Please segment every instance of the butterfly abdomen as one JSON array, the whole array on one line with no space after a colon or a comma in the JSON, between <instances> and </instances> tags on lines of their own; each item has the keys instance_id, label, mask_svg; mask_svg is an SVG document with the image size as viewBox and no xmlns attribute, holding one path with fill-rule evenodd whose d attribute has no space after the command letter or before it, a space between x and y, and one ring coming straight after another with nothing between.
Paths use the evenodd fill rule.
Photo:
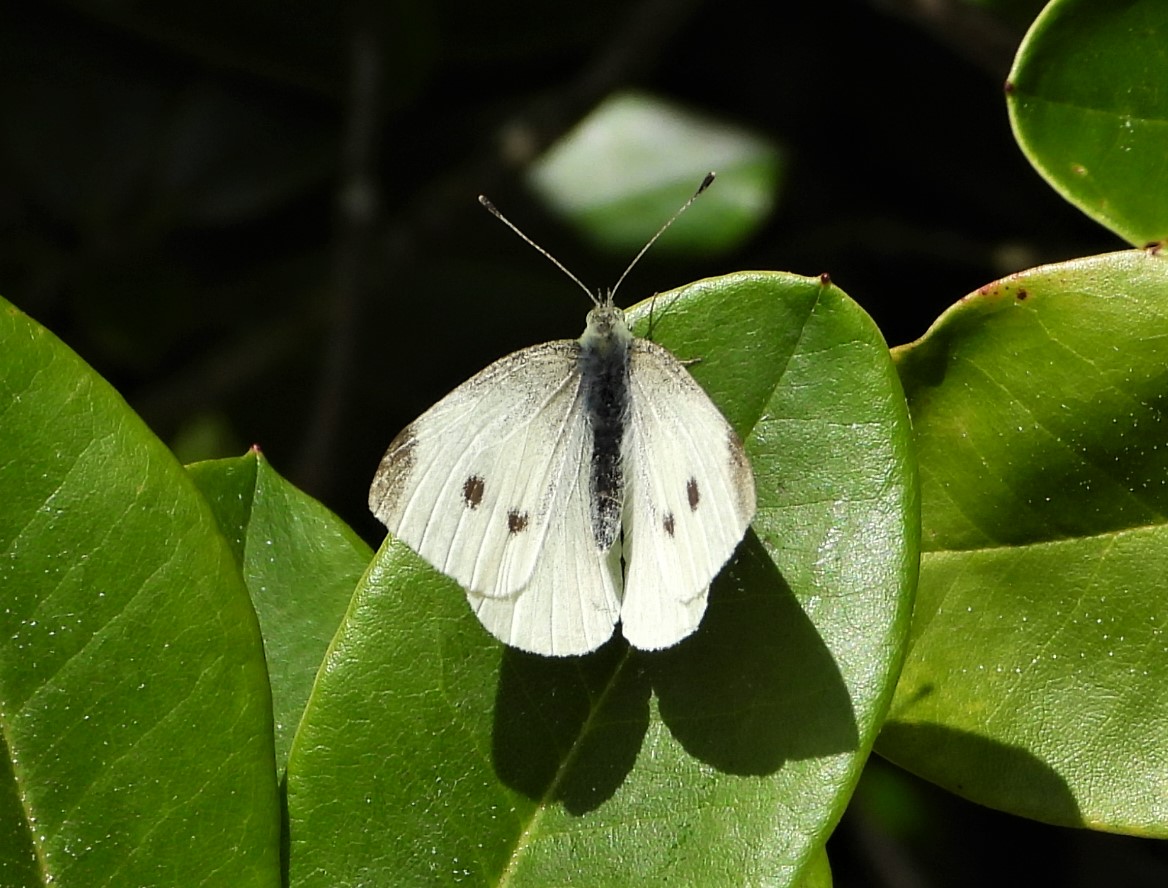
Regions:
<instances>
[{"instance_id":1,"label":"butterfly abdomen","mask_svg":"<svg viewBox=\"0 0 1168 888\"><path fill-rule=\"evenodd\" d=\"M619 535L624 496L624 475L621 460L621 446L629 408L629 349L632 339L618 308L602 307L590 313L586 332L580 341L581 350L579 355L581 396L591 432L590 497L593 536L599 550L608 551Z\"/></svg>"}]
</instances>

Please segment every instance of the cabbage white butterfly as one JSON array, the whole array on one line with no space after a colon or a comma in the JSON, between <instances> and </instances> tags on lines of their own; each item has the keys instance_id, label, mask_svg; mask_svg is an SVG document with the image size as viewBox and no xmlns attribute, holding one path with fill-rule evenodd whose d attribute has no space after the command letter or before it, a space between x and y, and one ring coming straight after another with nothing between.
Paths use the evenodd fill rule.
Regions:
<instances>
[{"instance_id":1,"label":"cabbage white butterfly","mask_svg":"<svg viewBox=\"0 0 1168 888\"><path fill-rule=\"evenodd\" d=\"M705 611L710 582L733 553L755 514L755 489L751 465L737 434L678 359L660 345L633 336L612 297L627 273L653 243L714 179L710 172L697 191L649 241L602 300L482 198L480 202L579 284L594 302L581 338L534 345L503 357L455 389L398 434L381 461L370 490L369 507L386 528L436 568L459 582L481 623L503 643L538 654L560 656L588 653L610 638L618 621L632 646L649 650L670 647L696 630Z\"/></svg>"}]
</instances>

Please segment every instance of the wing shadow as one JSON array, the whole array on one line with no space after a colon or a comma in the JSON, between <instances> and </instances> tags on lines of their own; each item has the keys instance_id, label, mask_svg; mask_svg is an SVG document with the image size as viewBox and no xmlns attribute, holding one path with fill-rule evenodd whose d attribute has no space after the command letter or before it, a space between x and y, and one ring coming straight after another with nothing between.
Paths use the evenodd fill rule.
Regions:
<instances>
[{"instance_id":1,"label":"wing shadow","mask_svg":"<svg viewBox=\"0 0 1168 888\"><path fill-rule=\"evenodd\" d=\"M776 772L787 761L847 751L859 744L854 712L843 679L831 655L757 537L749 531L731 563L714 584L707 613L698 632L674 647L660 652L633 651L619 634L592 655L570 658L550 658L504 649L495 702L492 757L500 781L534 800L561 802L572 814L592 811L615 793L633 767L650 723L650 694L656 692L661 719L688 754L728 774L761 776Z\"/></svg>"}]
</instances>

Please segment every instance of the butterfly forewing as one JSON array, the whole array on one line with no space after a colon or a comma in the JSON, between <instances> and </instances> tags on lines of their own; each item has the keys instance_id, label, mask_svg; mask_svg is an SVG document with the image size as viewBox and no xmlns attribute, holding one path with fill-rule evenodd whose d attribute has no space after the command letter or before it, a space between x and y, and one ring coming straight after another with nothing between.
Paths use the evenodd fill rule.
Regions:
<instances>
[{"instance_id":1,"label":"butterfly forewing","mask_svg":"<svg viewBox=\"0 0 1168 888\"><path fill-rule=\"evenodd\" d=\"M755 514L755 493L752 470L739 438L703 390L673 355L653 342L635 340L630 358L629 416L623 449L626 484L625 527L626 574L621 616L623 634L636 647L649 650L670 646L696 629L704 612L709 584L734 551Z\"/></svg>"},{"instance_id":2,"label":"butterfly forewing","mask_svg":"<svg viewBox=\"0 0 1168 888\"><path fill-rule=\"evenodd\" d=\"M481 596L511 596L528 586L538 559L543 556L553 525L565 521L564 504L575 492L572 482L587 451L586 435L578 418L578 344L561 340L525 349L499 360L443 398L400 434L384 456L370 493L370 507L387 528L439 570L456 579L466 589Z\"/></svg>"}]
</instances>

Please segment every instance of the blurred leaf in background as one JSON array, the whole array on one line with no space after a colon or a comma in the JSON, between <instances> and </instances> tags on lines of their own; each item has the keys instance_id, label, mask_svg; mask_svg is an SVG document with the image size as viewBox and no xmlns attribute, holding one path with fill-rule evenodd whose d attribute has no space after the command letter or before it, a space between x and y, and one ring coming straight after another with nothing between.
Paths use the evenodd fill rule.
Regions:
<instances>
[{"instance_id":1,"label":"blurred leaf in background","mask_svg":"<svg viewBox=\"0 0 1168 888\"><path fill-rule=\"evenodd\" d=\"M690 112L661 99L640 93L619 93L608 98L534 163L528 176L538 195L593 243L611 251L633 254L696 188L695 178L709 169L718 172L717 186L703 195L702 215L697 219L683 214L653 249L709 255L724 253L744 243L767 219L774 207L781 170L781 154L775 145L741 127Z\"/></svg>"}]
</instances>

